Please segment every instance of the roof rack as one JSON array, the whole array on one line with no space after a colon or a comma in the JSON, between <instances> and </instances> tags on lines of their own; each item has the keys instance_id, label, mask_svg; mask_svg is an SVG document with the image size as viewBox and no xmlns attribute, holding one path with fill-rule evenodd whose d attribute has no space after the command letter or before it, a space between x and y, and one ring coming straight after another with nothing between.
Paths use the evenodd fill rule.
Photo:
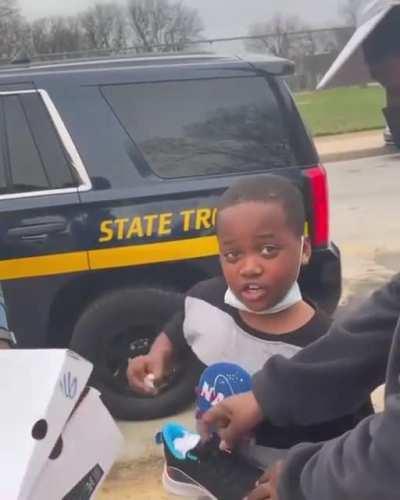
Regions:
<instances>
[{"instance_id":1,"label":"roof rack","mask_svg":"<svg viewBox=\"0 0 400 500\"><path fill-rule=\"evenodd\" d=\"M106 51L102 50L53 53L30 55L26 52L22 51L11 59L0 59L0 67L11 65L15 66L20 65L24 65L33 66L44 63L58 64L80 62L111 61L115 59L134 59L138 60L143 59L172 58L177 58L199 56L218 56L214 51L192 51L150 52L144 52L138 53L126 50L122 51Z\"/></svg>"},{"instance_id":2,"label":"roof rack","mask_svg":"<svg viewBox=\"0 0 400 500\"><path fill-rule=\"evenodd\" d=\"M241 56L204 53L168 53L156 54L152 53L151 55L109 57L70 59L49 62L39 61L29 64L16 64L0 66L0 76L22 75L37 71L43 71L47 74L60 71L70 70L97 71L100 69L106 69L112 66L120 69L133 68L177 64L220 63L235 64L241 62L249 64L257 71L276 76L288 76L294 73L294 63L288 60L269 55L247 54Z\"/></svg>"}]
</instances>

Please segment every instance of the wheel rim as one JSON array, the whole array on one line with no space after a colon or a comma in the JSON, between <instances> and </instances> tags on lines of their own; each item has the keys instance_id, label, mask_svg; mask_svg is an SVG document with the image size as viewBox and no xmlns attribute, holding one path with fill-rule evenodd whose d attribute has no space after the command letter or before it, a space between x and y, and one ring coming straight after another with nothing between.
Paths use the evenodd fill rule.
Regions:
<instances>
[{"instance_id":1,"label":"wheel rim","mask_svg":"<svg viewBox=\"0 0 400 500\"><path fill-rule=\"evenodd\" d=\"M147 399L154 399L154 396L150 396L137 392L129 386L126 376L126 371L129 360L135 357L147 354L155 338L158 334L160 330L159 326L147 324L141 325L134 325L116 333L110 342L103 346L103 353L104 355L103 364L106 368L108 385L112 386L114 390L124 395ZM174 384L182 371L182 366L176 365L173 370L163 391L164 392L171 388Z\"/></svg>"}]
</instances>

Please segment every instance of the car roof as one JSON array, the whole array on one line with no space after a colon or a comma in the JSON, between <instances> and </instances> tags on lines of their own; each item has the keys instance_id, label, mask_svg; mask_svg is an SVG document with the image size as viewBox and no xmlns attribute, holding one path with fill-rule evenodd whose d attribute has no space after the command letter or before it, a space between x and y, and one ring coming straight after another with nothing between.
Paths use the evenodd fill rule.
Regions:
<instances>
[{"instance_id":1,"label":"car roof","mask_svg":"<svg viewBox=\"0 0 400 500\"><path fill-rule=\"evenodd\" d=\"M138 56L128 56L98 57L74 59L67 59L56 61L27 62L24 58L21 63L17 62L0 67L0 78L26 78L39 72L44 76L49 76L70 71L77 72L81 71L86 73L91 71L108 70L122 68L135 68L139 70L146 70L146 68L156 68L172 66L182 66L209 65L214 67L220 65L242 65L246 63L257 69L264 71L272 75L285 75L292 74L294 70L294 65L291 61L271 55L247 54L240 56L223 55L208 53L177 53L173 54L149 54Z\"/></svg>"}]
</instances>

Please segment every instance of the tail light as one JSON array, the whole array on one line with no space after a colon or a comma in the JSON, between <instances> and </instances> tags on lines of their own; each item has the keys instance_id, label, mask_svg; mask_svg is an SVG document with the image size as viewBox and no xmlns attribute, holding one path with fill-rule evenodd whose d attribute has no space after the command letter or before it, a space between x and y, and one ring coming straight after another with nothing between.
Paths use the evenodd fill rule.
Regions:
<instances>
[{"instance_id":1,"label":"tail light","mask_svg":"<svg viewBox=\"0 0 400 500\"><path fill-rule=\"evenodd\" d=\"M329 200L326 169L322 166L317 166L305 170L304 172L309 181L309 190L311 197L312 220L311 223L311 234L310 234L313 246L320 247L327 246L329 242Z\"/></svg>"}]
</instances>

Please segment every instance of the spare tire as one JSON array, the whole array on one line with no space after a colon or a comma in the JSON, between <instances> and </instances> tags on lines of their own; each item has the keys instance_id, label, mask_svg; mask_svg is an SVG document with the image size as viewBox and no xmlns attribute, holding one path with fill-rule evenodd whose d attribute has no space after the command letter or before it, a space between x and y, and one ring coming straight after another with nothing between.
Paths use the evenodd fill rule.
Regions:
<instances>
[{"instance_id":1,"label":"spare tire","mask_svg":"<svg viewBox=\"0 0 400 500\"><path fill-rule=\"evenodd\" d=\"M101 391L103 401L115 418L127 420L144 420L168 416L182 409L194 400L195 388L199 375L198 363L193 363L193 357L190 353L174 367L174 371L167 387L158 395L154 397L136 393L127 385L126 370L129 358L148 353L154 339L171 316L184 306L184 297L178 293L156 289L125 288L109 292L94 301L83 313L75 326L70 348L95 364L90 384Z\"/></svg>"}]
</instances>

